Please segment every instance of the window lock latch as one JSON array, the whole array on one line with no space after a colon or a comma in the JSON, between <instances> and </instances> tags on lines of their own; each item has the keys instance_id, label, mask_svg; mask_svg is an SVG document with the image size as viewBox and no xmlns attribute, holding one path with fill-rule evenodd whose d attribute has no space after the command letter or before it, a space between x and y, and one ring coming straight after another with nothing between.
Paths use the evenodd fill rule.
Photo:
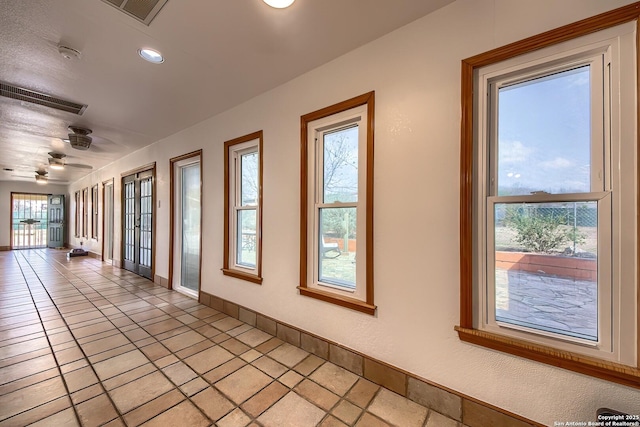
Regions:
<instances>
[{"instance_id":1,"label":"window lock latch","mask_svg":"<svg viewBox=\"0 0 640 427\"><path fill-rule=\"evenodd\" d=\"M541 190L537 191L532 191L531 194L534 195L548 195L551 193Z\"/></svg>"}]
</instances>

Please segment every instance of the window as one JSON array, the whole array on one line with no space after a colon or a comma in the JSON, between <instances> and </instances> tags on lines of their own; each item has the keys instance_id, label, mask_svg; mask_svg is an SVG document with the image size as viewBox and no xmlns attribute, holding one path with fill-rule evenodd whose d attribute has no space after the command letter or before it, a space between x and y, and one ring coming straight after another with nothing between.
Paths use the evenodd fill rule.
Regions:
<instances>
[{"instance_id":1,"label":"window","mask_svg":"<svg viewBox=\"0 0 640 427\"><path fill-rule=\"evenodd\" d=\"M89 193L88 187L82 190L81 210L82 212L82 237L88 237L88 191Z\"/></svg>"},{"instance_id":2,"label":"window","mask_svg":"<svg viewBox=\"0 0 640 427\"><path fill-rule=\"evenodd\" d=\"M374 315L376 308L373 301L373 148L374 91L349 100L305 115L301 117L301 249L300 260L301 282L299 289L301 294Z\"/></svg>"},{"instance_id":3,"label":"window","mask_svg":"<svg viewBox=\"0 0 640 427\"><path fill-rule=\"evenodd\" d=\"M225 196L224 200L225 206L224 255L223 274L260 284L262 280L261 266L262 248L262 149L263 134L262 130L254 133L225 142Z\"/></svg>"},{"instance_id":4,"label":"window","mask_svg":"<svg viewBox=\"0 0 640 427\"><path fill-rule=\"evenodd\" d=\"M91 238L98 240L98 186L97 184L92 187L91 199L92 213L92 219Z\"/></svg>"},{"instance_id":5,"label":"window","mask_svg":"<svg viewBox=\"0 0 640 427\"><path fill-rule=\"evenodd\" d=\"M76 190L75 195L75 237L80 237L81 233L81 192Z\"/></svg>"},{"instance_id":6,"label":"window","mask_svg":"<svg viewBox=\"0 0 640 427\"><path fill-rule=\"evenodd\" d=\"M637 273L636 118L636 22L603 28L602 21L594 19L591 30L588 19L568 32L568 27L463 61L463 99L461 193L461 325L456 328L462 340L625 384L640 384L637 353L636 277Z\"/></svg>"}]
</instances>

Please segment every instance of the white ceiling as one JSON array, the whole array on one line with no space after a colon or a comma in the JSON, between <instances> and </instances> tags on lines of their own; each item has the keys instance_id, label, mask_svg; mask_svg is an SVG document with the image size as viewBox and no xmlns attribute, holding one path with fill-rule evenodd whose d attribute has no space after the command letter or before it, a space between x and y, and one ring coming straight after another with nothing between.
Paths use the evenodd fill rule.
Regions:
<instances>
[{"instance_id":1,"label":"white ceiling","mask_svg":"<svg viewBox=\"0 0 640 427\"><path fill-rule=\"evenodd\" d=\"M0 180L34 180L36 169L48 169L48 152L65 153L67 163L84 165L98 169L127 154L228 109L454 1L452 0L299 0L287 9L273 9L259 0L169 0L148 27L101 0L0 0L0 80L89 106L82 116L0 96ZM64 141L69 124L93 129L93 144L87 151L74 150ZM49 170L50 181L72 182L91 172L88 168L66 167L64 171ZM140 47L152 47L162 52L166 59L164 64L154 65L140 59L137 52ZM80 60L66 60L58 52L59 43L82 52Z\"/></svg>"}]
</instances>

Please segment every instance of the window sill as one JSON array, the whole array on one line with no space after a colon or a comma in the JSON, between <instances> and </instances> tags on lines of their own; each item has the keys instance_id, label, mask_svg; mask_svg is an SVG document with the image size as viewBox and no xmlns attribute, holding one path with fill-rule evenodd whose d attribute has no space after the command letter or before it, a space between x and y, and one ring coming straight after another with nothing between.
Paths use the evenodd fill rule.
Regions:
<instances>
[{"instance_id":1,"label":"window sill","mask_svg":"<svg viewBox=\"0 0 640 427\"><path fill-rule=\"evenodd\" d=\"M640 369L616 363L589 357L536 344L483 331L455 326L456 330L461 341L462 341L529 359L594 377L636 388L640 388Z\"/></svg>"},{"instance_id":2,"label":"window sill","mask_svg":"<svg viewBox=\"0 0 640 427\"><path fill-rule=\"evenodd\" d=\"M358 311L371 315L375 315L377 306L368 304L363 301L352 298L345 297L328 292L300 286L298 286L301 295L310 297Z\"/></svg>"},{"instance_id":3,"label":"window sill","mask_svg":"<svg viewBox=\"0 0 640 427\"><path fill-rule=\"evenodd\" d=\"M263 278L259 276L245 273L237 270L229 269L224 269L223 267L222 271L224 275L236 278L254 283L258 284L262 284Z\"/></svg>"}]
</instances>

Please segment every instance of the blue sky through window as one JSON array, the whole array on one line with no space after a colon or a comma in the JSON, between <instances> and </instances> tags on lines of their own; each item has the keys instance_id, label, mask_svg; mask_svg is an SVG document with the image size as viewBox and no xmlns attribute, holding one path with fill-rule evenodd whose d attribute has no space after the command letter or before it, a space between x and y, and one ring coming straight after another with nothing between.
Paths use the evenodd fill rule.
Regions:
<instances>
[{"instance_id":1,"label":"blue sky through window","mask_svg":"<svg viewBox=\"0 0 640 427\"><path fill-rule=\"evenodd\" d=\"M498 195L520 195L542 190L552 193L590 192L590 143L591 133L590 80L589 65L573 69L501 88L498 92Z\"/></svg>"}]
</instances>

